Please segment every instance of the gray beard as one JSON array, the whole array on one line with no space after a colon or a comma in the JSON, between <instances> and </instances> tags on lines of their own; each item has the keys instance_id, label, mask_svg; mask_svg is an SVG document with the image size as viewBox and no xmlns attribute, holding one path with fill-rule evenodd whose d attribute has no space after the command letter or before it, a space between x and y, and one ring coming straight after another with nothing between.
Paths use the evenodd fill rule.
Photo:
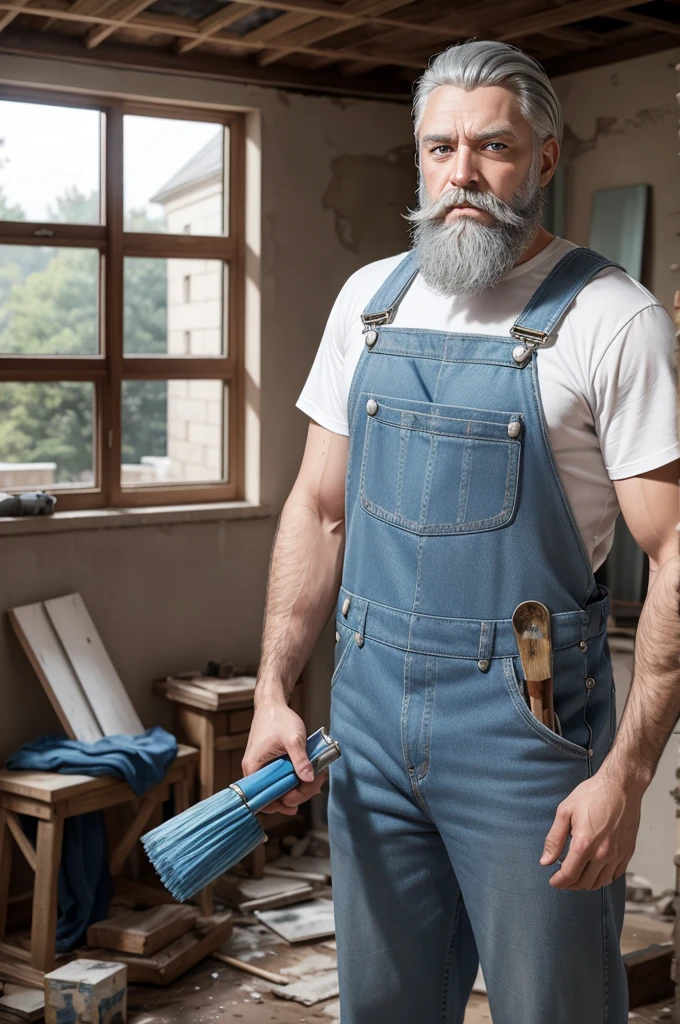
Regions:
<instances>
[{"instance_id":1,"label":"gray beard","mask_svg":"<svg viewBox=\"0 0 680 1024\"><path fill-rule=\"evenodd\" d=\"M531 243L539 226L545 199L539 183L540 162L535 158L526 179L516 192L509 206L491 193L459 188L448 190L435 200L430 200L422 180L419 185L419 209L407 216L412 225L412 236L420 271L427 286L437 293L450 297L457 295L473 295L495 286L514 266ZM452 224L444 224L443 218L451 207L466 202L493 215L495 222L491 227L465 216L458 217Z\"/></svg>"}]
</instances>

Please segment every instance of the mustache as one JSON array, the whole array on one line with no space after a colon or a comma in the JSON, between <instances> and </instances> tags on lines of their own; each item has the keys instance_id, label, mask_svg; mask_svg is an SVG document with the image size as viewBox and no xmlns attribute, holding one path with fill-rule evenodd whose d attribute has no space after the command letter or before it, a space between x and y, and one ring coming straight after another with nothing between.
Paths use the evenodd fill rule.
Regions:
<instances>
[{"instance_id":1,"label":"mustache","mask_svg":"<svg viewBox=\"0 0 680 1024\"><path fill-rule=\"evenodd\" d=\"M435 199L427 201L414 211L409 210L406 219L415 226L438 221L443 219L448 211L455 206L465 203L489 214L499 223L511 227L520 227L525 223L525 219L521 211L508 205L490 192L483 192L457 187L446 191Z\"/></svg>"}]
</instances>

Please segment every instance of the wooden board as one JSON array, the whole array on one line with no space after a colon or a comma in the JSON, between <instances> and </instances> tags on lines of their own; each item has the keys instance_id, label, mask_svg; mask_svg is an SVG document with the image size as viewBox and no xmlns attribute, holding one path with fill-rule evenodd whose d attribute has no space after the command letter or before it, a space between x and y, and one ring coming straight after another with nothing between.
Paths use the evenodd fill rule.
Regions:
<instances>
[{"instance_id":1,"label":"wooden board","mask_svg":"<svg viewBox=\"0 0 680 1024\"><path fill-rule=\"evenodd\" d=\"M335 932L333 905L330 900L317 899L299 905L278 910L254 911L259 921L291 944L333 936Z\"/></svg>"},{"instance_id":2,"label":"wooden board","mask_svg":"<svg viewBox=\"0 0 680 1024\"><path fill-rule=\"evenodd\" d=\"M43 602L47 613L93 710L103 735L130 735L144 733L144 728L104 646L80 595L76 593Z\"/></svg>"},{"instance_id":3,"label":"wooden board","mask_svg":"<svg viewBox=\"0 0 680 1024\"><path fill-rule=\"evenodd\" d=\"M151 955L191 930L199 914L198 909L190 906L175 904L166 904L143 911L131 911L90 925L87 931L87 941L89 945L145 956Z\"/></svg>"},{"instance_id":4,"label":"wooden board","mask_svg":"<svg viewBox=\"0 0 680 1024\"><path fill-rule=\"evenodd\" d=\"M0 980L14 982L21 985L36 989L43 990L44 982L44 972L26 963L3 956L0 960Z\"/></svg>"},{"instance_id":5,"label":"wooden board","mask_svg":"<svg viewBox=\"0 0 680 1024\"><path fill-rule=\"evenodd\" d=\"M674 984L671 974L673 955L673 943L669 942L650 946L624 955L623 959L629 986L630 1008L671 998L674 992Z\"/></svg>"},{"instance_id":6,"label":"wooden board","mask_svg":"<svg viewBox=\"0 0 680 1024\"><path fill-rule=\"evenodd\" d=\"M43 1019L45 1002L44 993L36 989L9 983L5 985L4 992L0 999L0 1013L3 1017L6 1014L19 1019L31 1021Z\"/></svg>"},{"instance_id":7,"label":"wooden board","mask_svg":"<svg viewBox=\"0 0 680 1024\"><path fill-rule=\"evenodd\" d=\"M218 882L218 890L221 896L227 898L243 912L279 907L309 899L314 893L313 887L305 881L291 877L284 878L267 876L259 879L251 878L238 878L225 873Z\"/></svg>"},{"instance_id":8,"label":"wooden board","mask_svg":"<svg viewBox=\"0 0 680 1024\"><path fill-rule=\"evenodd\" d=\"M233 929L231 912L207 918L199 918L194 929L176 940L150 957L146 957L98 948L88 948L81 951L81 955L89 959L97 959L121 962L128 965L128 983L143 983L163 985L169 984L226 942L230 936Z\"/></svg>"},{"instance_id":9,"label":"wooden board","mask_svg":"<svg viewBox=\"0 0 680 1024\"><path fill-rule=\"evenodd\" d=\"M197 709L211 711L218 711L234 707L239 708L252 707L253 696L252 691L246 690L237 691L230 693L216 693L204 687L198 686L190 682L170 677L167 679L154 681L154 691L168 699Z\"/></svg>"},{"instance_id":10,"label":"wooden board","mask_svg":"<svg viewBox=\"0 0 680 1024\"><path fill-rule=\"evenodd\" d=\"M14 629L68 737L88 742L92 742L102 737L103 733L78 678L62 646L42 603L10 609L9 616Z\"/></svg>"}]
</instances>

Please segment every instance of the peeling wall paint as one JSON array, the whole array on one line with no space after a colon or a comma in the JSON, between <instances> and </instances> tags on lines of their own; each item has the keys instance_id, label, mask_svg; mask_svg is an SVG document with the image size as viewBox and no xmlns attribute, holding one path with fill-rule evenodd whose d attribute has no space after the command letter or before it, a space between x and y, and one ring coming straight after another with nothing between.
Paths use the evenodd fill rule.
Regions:
<instances>
[{"instance_id":1,"label":"peeling wall paint","mask_svg":"<svg viewBox=\"0 0 680 1024\"><path fill-rule=\"evenodd\" d=\"M336 236L342 247L361 257L361 262L370 262L386 252L397 253L408 247L408 227L403 217L408 207L415 206L416 174L413 145L409 144L391 150L383 156L368 154L338 156L331 161L331 180L323 196L323 208L333 211Z\"/></svg>"},{"instance_id":2,"label":"peeling wall paint","mask_svg":"<svg viewBox=\"0 0 680 1024\"><path fill-rule=\"evenodd\" d=\"M674 69L680 58L680 48L616 64L613 68L598 68L555 79L554 86L563 107L565 130L562 154L566 175L567 237L579 244L588 244L593 191L646 183L652 187L644 263L644 282L671 313L674 291L680 288L680 272L670 269L680 263L680 214L680 159L678 141L677 73Z\"/></svg>"}]
</instances>

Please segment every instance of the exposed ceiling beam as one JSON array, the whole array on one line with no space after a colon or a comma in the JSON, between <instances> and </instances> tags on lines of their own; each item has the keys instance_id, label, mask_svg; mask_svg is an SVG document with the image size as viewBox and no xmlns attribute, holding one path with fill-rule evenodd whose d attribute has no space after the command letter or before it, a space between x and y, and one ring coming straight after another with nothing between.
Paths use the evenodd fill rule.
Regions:
<instances>
[{"instance_id":1,"label":"exposed ceiling beam","mask_svg":"<svg viewBox=\"0 0 680 1024\"><path fill-rule=\"evenodd\" d=\"M116 19L115 23L92 28L85 37L85 44L88 49L94 48L107 38L114 32L125 25L130 24L135 17L152 4L155 0L117 0L108 13L109 17Z\"/></svg>"},{"instance_id":2,"label":"exposed ceiling beam","mask_svg":"<svg viewBox=\"0 0 680 1024\"><path fill-rule=\"evenodd\" d=\"M317 16L298 12L287 12L277 18L254 29L247 34L247 38L255 42L265 42L276 38L290 31L317 19Z\"/></svg>"},{"instance_id":3,"label":"exposed ceiling beam","mask_svg":"<svg viewBox=\"0 0 680 1024\"><path fill-rule=\"evenodd\" d=\"M239 4L232 3L198 22L199 34L193 39L185 39L177 40L174 51L179 54L188 52L207 40L216 32L229 26L243 17L243 11Z\"/></svg>"},{"instance_id":4,"label":"exposed ceiling beam","mask_svg":"<svg viewBox=\"0 0 680 1024\"><path fill-rule=\"evenodd\" d=\"M498 0L484 0L480 3L469 5L458 11L454 20L450 14L425 23L433 46L440 40L448 44L459 38L476 34L485 21L498 14ZM408 47L409 43L413 45L412 36L402 28L380 35L380 49L394 45L395 48ZM350 63L344 67L343 72L349 76L360 73L365 66L359 63ZM337 60L346 60L346 55L343 50L338 50ZM509 6L522 8L525 4L514 3ZM374 67L381 66L377 60Z\"/></svg>"},{"instance_id":5,"label":"exposed ceiling beam","mask_svg":"<svg viewBox=\"0 0 680 1024\"><path fill-rule=\"evenodd\" d=\"M498 4L492 1L468 8L467 21L467 29L470 34L483 33L484 37L507 41L541 33L596 16L621 11L632 0L576 0L556 6L551 6L536 12L514 18L501 24L494 23L493 16L499 12ZM359 65L355 62L344 69L346 74L350 75L358 72ZM381 49L389 42L388 35L380 39ZM444 29L444 24L452 19L444 19L439 23ZM459 20L463 21L467 13L462 11ZM338 59L344 59L344 52L338 52ZM436 23L427 27L435 28Z\"/></svg>"},{"instance_id":6,"label":"exposed ceiling beam","mask_svg":"<svg viewBox=\"0 0 680 1024\"><path fill-rule=\"evenodd\" d=\"M674 24L661 19L633 12L626 11L622 11L617 14L617 18L632 25L658 32L663 32L680 36L680 24Z\"/></svg>"},{"instance_id":7,"label":"exposed ceiling beam","mask_svg":"<svg viewBox=\"0 0 680 1024\"><path fill-rule=\"evenodd\" d=\"M261 68L252 63L223 54L206 52L177 55L162 47L122 44L109 39L95 50L86 50L81 39L61 34L46 36L38 32L12 29L0 34L0 52L68 61L86 65L115 67L190 76L197 78L279 88L314 94L356 97L410 103L411 97L410 81L401 78L400 73L384 74L376 78L358 77L347 83L336 70L318 72L282 64Z\"/></svg>"},{"instance_id":8,"label":"exposed ceiling beam","mask_svg":"<svg viewBox=\"0 0 680 1024\"><path fill-rule=\"evenodd\" d=\"M677 48L677 36L657 33L646 37L631 40L614 45L607 45L577 54L548 59L544 64L546 73L552 78L595 67L606 66L645 55Z\"/></svg>"},{"instance_id":9,"label":"exposed ceiling beam","mask_svg":"<svg viewBox=\"0 0 680 1024\"><path fill-rule=\"evenodd\" d=\"M84 13L73 14L70 10L61 10L50 5L49 0L43 5L33 4L30 9L32 16L53 17L58 9L60 19L80 23L90 23L99 27L90 31L87 36L87 47L92 48L117 30L123 28L146 31L150 34L164 33L195 39L199 31L193 19L151 14L141 14L133 19L130 11L135 7L139 9L149 6L155 0L118 0L114 11L104 15ZM390 64L419 71L425 66L425 61L407 54L401 55L376 53L374 49L368 54L358 51L348 51L349 58L371 64L377 59L383 64ZM211 43L225 46L230 49L242 49L248 51L261 48L261 44L253 44L235 33L222 32L211 37ZM0 0L0 11L20 13L25 11L21 0ZM312 47L300 47L296 52L322 57L332 56L334 51Z\"/></svg>"},{"instance_id":10,"label":"exposed ceiling beam","mask_svg":"<svg viewBox=\"0 0 680 1024\"><path fill-rule=\"evenodd\" d=\"M21 13L21 9L27 6L29 0L21 0L18 11L7 11L4 15L0 15L0 33Z\"/></svg>"},{"instance_id":11,"label":"exposed ceiling beam","mask_svg":"<svg viewBox=\"0 0 680 1024\"><path fill-rule=\"evenodd\" d=\"M557 6L551 6L539 12L510 20L502 24L491 26L491 33L494 38L504 41L533 33L539 33L547 29L557 28L600 15L612 14L625 8L632 0L576 0Z\"/></svg>"},{"instance_id":12,"label":"exposed ceiling beam","mask_svg":"<svg viewBox=\"0 0 680 1024\"><path fill-rule=\"evenodd\" d=\"M331 19L317 19L313 22L276 38L277 46L288 46L289 50L267 50L258 61L263 66L278 60L296 50L299 45L309 45L364 24L360 19L344 23L340 23ZM415 0L350 0L343 5L345 9L354 11L358 14L368 13L372 15L380 15L410 4Z\"/></svg>"}]
</instances>

